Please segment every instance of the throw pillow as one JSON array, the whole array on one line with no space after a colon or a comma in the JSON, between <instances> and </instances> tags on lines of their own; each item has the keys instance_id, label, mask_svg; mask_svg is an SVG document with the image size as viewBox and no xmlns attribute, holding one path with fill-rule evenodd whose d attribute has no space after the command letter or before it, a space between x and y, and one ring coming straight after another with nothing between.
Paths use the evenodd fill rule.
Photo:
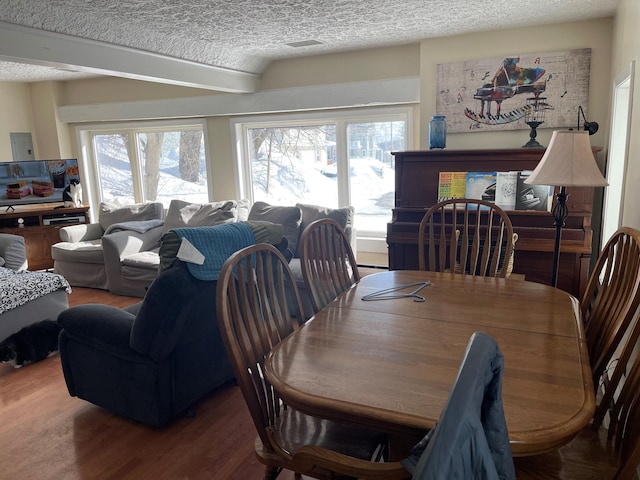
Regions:
<instances>
[{"instance_id":1,"label":"throw pillow","mask_svg":"<svg viewBox=\"0 0 640 480\"><path fill-rule=\"evenodd\" d=\"M154 203L135 204L124 207L120 207L104 203L100 203L99 220L100 225L105 232L109 226L118 223L130 221L143 221L163 218L164 212L163 207L161 203L154 202Z\"/></svg>"},{"instance_id":2,"label":"throw pillow","mask_svg":"<svg viewBox=\"0 0 640 480\"><path fill-rule=\"evenodd\" d=\"M242 199L237 202L237 221L247 221L249 216L250 204L248 199Z\"/></svg>"},{"instance_id":3,"label":"throw pillow","mask_svg":"<svg viewBox=\"0 0 640 480\"><path fill-rule=\"evenodd\" d=\"M235 222L237 217L237 203L234 201L226 201L224 202L209 203L201 206L188 221L187 226L212 226L223 223Z\"/></svg>"},{"instance_id":4,"label":"throw pillow","mask_svg":"<svg viewBox=\"0 0 640 480\"><path fill-rule=\"evenodd\" d=\"M199 210L202 205L181 200L173 199L170 203L165 219L164 228L165 232L172 229L186 226L193 215Z\"/></svg>"},{"instance_id":5,"label":"throw pillow","mask_svg":"<svg viewBox=\"0 0 640 480\"><path fill-rule=\"evenodd\" d=\"M27 256L25 244L20 236L17 241L12 241L6 248L4 252L4 258L0 257L1 262L0 265L4 265L7 268L17 271L22 270L26 270L28 266L27 263Z\"/></svg>"},{"instance_id":6,"label":"throw pillow","mask_svg":"<svg viewBox=\"0 0 640 480\"><path fill-rule=\"evenodd\" d=\"M188 226L212 226L222 223L235 222L240 220L241 203L234 200L230 200L201 204L191 203L181 200L175 199L171 201L165 220L163 232L166 232L172 229Z\"/></svg>"},{"instance_id":7,"label":"throw pillow","mask_svg":"<svg viewBox=\"0 0 640 480\"><path fill-rule=\"evenodd\" d=\"M308 225L317 220L328 218L332 219L338 223L343 229L349 241L351 241L353 225L354 211L354 207L351 206L339 208L331 208L308 204L301 204L299 203L295 205L300 208L302 212L302 220L300 228L301 233ZM296 259L299 257L297 250L294 250Z\"/></svg>"},{"instance_id":8,"label":"throw pillow","mask_svg":"<svg viewBox=\"0 0 640 480\"><path fill-rule=\"evenodd\" d=\"M287 240L288 249L292 252L296 251L299 238L301 221L302 221L302 213L300 208L296 206L274 206L264 202L259 201L254 203L249 213L248 221L264 221L279 224L283 226L283 235Z\"/></svg>"}]
</instances>

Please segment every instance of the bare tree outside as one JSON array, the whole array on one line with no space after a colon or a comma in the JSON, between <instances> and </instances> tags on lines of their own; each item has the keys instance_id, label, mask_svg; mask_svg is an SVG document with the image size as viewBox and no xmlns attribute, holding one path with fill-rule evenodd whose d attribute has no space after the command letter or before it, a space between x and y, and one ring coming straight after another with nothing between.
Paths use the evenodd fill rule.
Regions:
<instances>
[{"instance_id":1,"label":"bare tree outside","mask_svg":"<svg viewBox=\"0 0 640 480\"><path fill-rule=\"evenodd\" d=\"M379 121L345 122L341 125L346 134L339 140L343 143L338 150L336 132L337 124L275 126L248 129L247 143L250 156L253 193L253 199L281 205L300 203L310 203L335 208L347 203L354 207L358 226L362 231L384 233L393 208L395 179L392 151L405 147L405 120L380 120Z\"/></svg>"},{"instance_id":2,"label":"bare tree outside","mask_svg":"<svg viewBox=\"0 0 640 480\"><path fill-rule=\"evenodd\" d=\"M328 146L335 144L335 125L323 125L292 127L281 127L249 129L249 144L252 150L251 155L253 179L254 185L258 184L267 196L273 193L274 186L285 184L301 199L308 190L305 175L305 169L299 169L300 162L311 167L326 165Z\"/></svg>"},{"instance_id":3,"label":"bare tree outside","mask_svg":"<svg viewBox=\"0 0 640 480\"><path fill-rule=\"evenodd\" d=\"M200 165L201 145L203 134L202 130L189 130L180 132L179 159L179 167L180 177L184 180L190 182L195 182L199 181Z\"/></svg>"},{"instance_id":4,"label":"bare tree outside","mask_svg":"<svg viewBox=\"0 0 640 480\"><path fill-rule=\"evenodd\" d=\"M148 201L160 201L168 207L171 199L178 198L197 203L205 203L209 200L202 128L187 127L174 129L124 130L119 132L99 133L94 135L94 146L99 168L98 173L102 201L123 205Z\"/></svg>"},{"instance_id":5,"label":"bare tree outside","mask_svg":"<svg viewBox=\"0 0 640 480\"><path fill-rule=\"evenodd\" d=\"M139 138L140 145L143 152L144 162L144 170L143 187L146 200L153 201L157 199L160 174L160 164L164 135L162 132L150 132L143 136L141 135Z\"/></svg>"}]
</instances>

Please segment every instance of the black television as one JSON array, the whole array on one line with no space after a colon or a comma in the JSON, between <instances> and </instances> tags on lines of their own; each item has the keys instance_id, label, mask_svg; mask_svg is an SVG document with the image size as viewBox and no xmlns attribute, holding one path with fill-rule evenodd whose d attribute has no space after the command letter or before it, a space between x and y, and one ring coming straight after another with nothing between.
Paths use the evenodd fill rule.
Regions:
<instances>
[{"instance_id":1,"label":"black television","mask_svg":"<svg viewBox=\"0 0 640 480\"><path fill-rule=\"evenodd\" d=\"M62 194L65 188L73 180L80 180L77 159L54 159L52 160L36 160L5 162L0 162L0 208L5 206L8 210L15 206L22 205L63 202Z\"/></svg>"}]
</instances>

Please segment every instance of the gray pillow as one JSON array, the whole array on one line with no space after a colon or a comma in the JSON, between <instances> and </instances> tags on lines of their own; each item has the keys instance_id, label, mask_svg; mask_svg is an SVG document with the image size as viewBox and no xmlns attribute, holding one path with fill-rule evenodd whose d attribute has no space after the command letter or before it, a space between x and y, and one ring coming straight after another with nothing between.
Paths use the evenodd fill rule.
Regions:
<instances>
[{"instance_id":1,"label":"gray pillow","mask_svg":"<svg viewBox=\"0 0 640 480\"><path fill-rule=\"evenodd\" d=\"M299 203L295 205L302 211L302 221L300 227L300 231L303 232L306 227L313 222L320 219L329 218L337 222L343 229L348 239L351 241L354 213L354 207L351 206L339 208L329 208L315 205ZM295 258L299 257L297 250L295 250Z\"/></svg>"},{"instance_id":2,"label":"gray pillow","mask_svg":"<svg viewBox=\"0 0 640 480\"><path fill-rule=\"evenodd\" d=\"M17 237L16 241L12 241L6 248L3 254L4 258L0 257L2 261L0 265L4 265L7 268L18 271L21 270L26 270L28 266L27 261L27 257L25 243L22 237Z\"/></svg>"},{"instance_id":3,"label":"gray pillow","mask_svg":"<svg viewBox=\"0 0 640 480\"><path fill-rule=\"evenodd\" d=\"M197 210L189 220L187 224L189 226L212 226L223 223L235 222L237 215L237 203L234 201L227 201L225 202L220 202L204 204Z\"/></svg>"},{"instance_id":4,"label":"gray pillow","mask_svg":"<svg viewBox=\"0 0 640 480\"><path fill-rule=\"evenodd\" d=\"M165 220L163 231L166 232L172 229L189 226L212 226L222 223L235 222L239 220L240 203L233 200L229 200L202 204L192 203L181 200L173 199L170 204Z\"/></svg>"},{"instance_id":5,"label":"gray pillow","mask_svg":"<svg viewBox=\"0 0 640 480\"><path fill-rule=\"evenodd\" d=\"M193 215L200 209L202 205L181 200L173 199L171 201L165 218L164 227L165 232L174 228L185 227Z\"/></svg>"},{"instance_id":6,"label":"gray pillow","mask_svg":"<svg viewBox=\"0 0 640 480\"><path fill-rule=\"evenodd\" d=\"M250 207L249 200L245 199L242 199L237 202L237 221L247 221L248 219Z\"/></svg>"},{"instance_id":7,"label":"gray pillow","mask_svg":"<svg viewBox=\"0 0 640 480\"><path fill-rule=\"evenodd\" d=\"M164 212L162 203L153 203L135 204L123 207L117 207L104 203L100 203L99 220L100 226L106 231L109 226L118 223L130 221L143 221L157 219L162 219Z\"/></svg>"},{"instance_id":8,"label":"gray pillow","mask_svg":"<svg viewBox=\"0 0 640 480\"><path fill-rule=\"evenodd\" d=\"M296 206L274 206L264 202L259 201L254 203L249 213L248 221L264 221L282 225L283 227L283 236L287 238L288 248L292 253L296 251L299 238L301 221L302 221L302 211Z\"/></svg>"}]
</instances>

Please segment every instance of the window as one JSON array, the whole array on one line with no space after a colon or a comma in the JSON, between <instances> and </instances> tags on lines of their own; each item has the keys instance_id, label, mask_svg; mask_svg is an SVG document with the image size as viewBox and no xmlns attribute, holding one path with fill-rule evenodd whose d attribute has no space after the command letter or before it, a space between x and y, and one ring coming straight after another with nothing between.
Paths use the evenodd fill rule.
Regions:
<instances>
[{"instance_id":1,"label":"window","mask_svg":"<svg viewBox=\"0 0 640 480\"><path fill-rule=\"evenodd\" d=\"M140 124L135 126L111 127L107 129L94 129L83 131L84 151L90 149L89 155L94 161L85 161L90 170L89 174L94 193L91 197L96 204L100 201L122 205L150 201L161 201L167 208L172 198L178 198L195 203L205 203L209 201L203 124L157 126L153 124Z\"/></svg>"},{"instance_id":2,"label":"window","mask_svg":"<svg viewBox=\"0 0 640 480\"><path fill-rule=\"evenodd\" d=\"M296 203L310 203L334 208L349 205L355 208L355 226L359 236L385 237L387 224L390 220L394 203L395 172L392 151L406 149L409 109L382 109L363 112L361 116L333 114L314 114L266 118L262 121L238 122L235 130L241 137L243 191L254 201L260 200L279 205L292 205Z\"/></svg>"}]
</instances>

